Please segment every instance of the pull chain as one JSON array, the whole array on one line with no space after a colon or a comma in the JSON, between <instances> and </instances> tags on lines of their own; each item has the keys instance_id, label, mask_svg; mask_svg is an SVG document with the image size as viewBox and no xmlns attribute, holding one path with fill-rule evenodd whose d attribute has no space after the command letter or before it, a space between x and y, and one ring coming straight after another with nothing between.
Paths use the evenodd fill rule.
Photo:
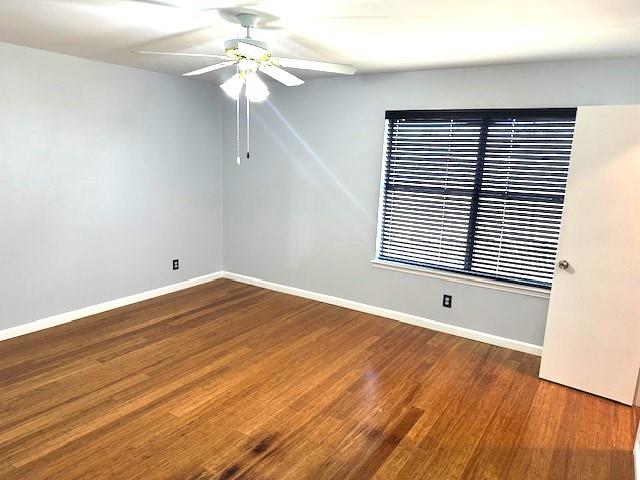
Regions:
<instances>
[{"instance_id":1,"label":"pull chain","mask_svg":"<svg viewBox=\"0 0 640 480\"><path fill-rule=\"evenodd\" d=\"M237 150L237 164L240 165L240 98L239 96L236 100L236 130Z\"/></svg>"},{"instance_id":2,"label":"pull chain","mask_svg":"<svg viewBox=\"0 0 640 480\"><path fill-rule=\"evenodd\" d=\"M250 138L249 134L250 128L250 111L249 104L250 106L250 101L248 96L246 96L246 149L247 147L246 158L249 159L250 157Z\"/></svg>"}]
</instances>

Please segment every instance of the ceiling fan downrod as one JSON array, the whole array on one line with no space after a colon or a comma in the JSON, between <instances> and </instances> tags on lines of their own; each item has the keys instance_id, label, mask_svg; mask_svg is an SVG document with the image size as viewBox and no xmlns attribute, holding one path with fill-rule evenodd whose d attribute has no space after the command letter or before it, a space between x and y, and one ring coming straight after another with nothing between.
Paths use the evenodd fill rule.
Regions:
<instances>
[{"instance_id":1,"label":"ceiling fan downrod","mask_svg":"<svg viewBox=\"0 0 640 480\"><path fill-rule=\"evenodd\" d=\"M246 29L246 38L251 40L251 29L257 26L259 19L258 15L246 13L241 13L236 15L236 17L239 21L240 25Z\"/></svg>"}]
</instances>

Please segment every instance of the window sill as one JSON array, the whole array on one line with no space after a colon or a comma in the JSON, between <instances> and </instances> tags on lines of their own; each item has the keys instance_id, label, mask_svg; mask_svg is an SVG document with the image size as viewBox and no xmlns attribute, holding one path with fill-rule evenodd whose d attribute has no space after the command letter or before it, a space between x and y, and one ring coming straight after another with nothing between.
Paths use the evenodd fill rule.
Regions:
<instances>
[{"instance_id":1,"label":"window sill","mask_svg":"<svg viewBox=\"0 0 640 480\"><path fill-rule=\"evenodd\" d=\"M438 270L408 266L382 260L373 259L371 263L373 267L409 273L411 274L436 278L452 282L470 285L497 290L540 298L548 299L550 295L549 290L528 286L511 284L494 280Z\"/></svg>"}]
</instances>

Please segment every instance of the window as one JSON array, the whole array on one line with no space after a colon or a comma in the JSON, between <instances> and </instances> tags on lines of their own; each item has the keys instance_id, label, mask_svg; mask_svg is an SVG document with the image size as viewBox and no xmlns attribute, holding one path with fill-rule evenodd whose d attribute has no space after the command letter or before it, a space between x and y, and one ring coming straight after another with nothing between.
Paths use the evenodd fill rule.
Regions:
<instances>
[{"instance_id":1,"label":"window","mask_svg":"<svg viewBox=\"0 0 640 480\"><path fill-rule=\"evenodd\" d=\"M546 288L551 286L575 120L576 109L512 110L393 111L386 113L385 163L382 182L380 217L378 231L377 259L387 262L467 274L518 284Z\"/></svg>"}]
</instances>

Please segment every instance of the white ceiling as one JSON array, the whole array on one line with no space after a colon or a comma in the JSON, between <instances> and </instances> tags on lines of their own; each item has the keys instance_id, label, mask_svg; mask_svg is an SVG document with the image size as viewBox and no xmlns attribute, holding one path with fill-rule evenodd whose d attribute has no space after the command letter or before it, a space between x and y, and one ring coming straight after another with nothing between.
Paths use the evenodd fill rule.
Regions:
<instances>
[{"instance_id":1,"label":"white ceiling","mask_svg":"<svg viewBox=\"0 0 640 480\"><path fill-rule=\"evenodd\" d=\"M267 28L254 32L254 37L268 42L275 55L354 64L361 73L455 66L629 55L640 55L640 0L320 0L312 2L300 0L233 1L217 0L0 0L0 41L173 74L180 74L211 63L208 59L146 56L129 53L132 49L208 53L222 53L224 39L243 35L243 30L231 21L235 12L252 11L263 15ZM218 72L198 78L217 81ZM295 72L306 79L309 74Z\"/></svg>"}]
</instances>

